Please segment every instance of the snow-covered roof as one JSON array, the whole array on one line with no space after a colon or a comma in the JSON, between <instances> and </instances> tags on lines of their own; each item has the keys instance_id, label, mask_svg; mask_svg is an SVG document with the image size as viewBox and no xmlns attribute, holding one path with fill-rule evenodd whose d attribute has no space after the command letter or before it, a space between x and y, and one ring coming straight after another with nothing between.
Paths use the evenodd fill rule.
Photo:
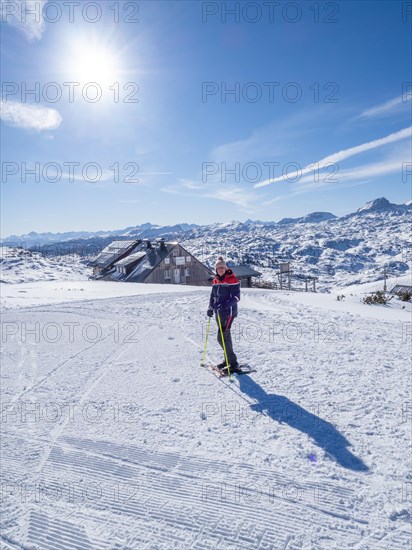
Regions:
<instances>
[{"instance_id":1,"label":"snow-covered roof","mask_svg":"<svg viewBox=\"0 0 412 550\"><path fill-rule=\"evenodd\" d=\"M116 266L126 266L136 261L140 260L146 256L146 251L144 250L145 251L141 251L133 253L121 259L116 262L115 263Z\"/></svg>"},{"instance_id":2,"label":"snow-covered roof","mask_svg":"<svg viewBox=\"0 0 412 550\"><path fill-rule=\"evenodd\" d=\"M229 266L230 268L234 273L237 277L242 277L259 276L262 274L261 273L245 265L240 265L236 266Z\"/></svg>"},{"instance_id":3,"label":"snow-covered roof","mask_svg":"<svg viewBox=\"0 0 412 550\"><path fill-rule=\"evenodd\" d=\"M407 292L408 292L412 293L412 285L397 285L390 290L390 294L401 294Z\"/></svg>"},{"instance_id":4,"label":"snow-covered roof","mask_svg":"<svg viewBox=\"0 0 412 550\"><path fill-rule=\"evenodd\" d=\"M154 248L154 247L145 249L145 259L141 260L137 265L126 278L127 281L138 282L144 282L144 281L152 270L165 258L176 245L176 243L164 243L164 248L158 247Z\"/></svg>"},{"instance_id":5,"label":"snow-covered roof","mask_svg":"<svg viewBox=\"0 0 412 550\"><path fill-rule=\"evenodd\" d=\"M120 241L114 241L104 248L94 261L94 264L100 266L98 267L104 268L108 266L116 260L116 258L127 252L128 249L133 247L138 242L135 240L124 240Z\"/></svg>"}]
</instances>

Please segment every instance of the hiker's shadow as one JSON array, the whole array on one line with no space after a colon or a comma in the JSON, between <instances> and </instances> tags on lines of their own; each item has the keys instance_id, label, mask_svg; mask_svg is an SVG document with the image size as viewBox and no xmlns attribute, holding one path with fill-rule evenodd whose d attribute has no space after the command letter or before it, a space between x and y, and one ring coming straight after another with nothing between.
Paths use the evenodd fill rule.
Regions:
<instances>
[{"instance_id":1,"label":"hiker's shadow","mask_svg":"<svg viewBox=\"0 0 412 550\"><path fill-rule=\"evenodd\" d=\"M252 379L247 375L238 376L240 390L258 402L250 407L255 411L265 414L274 420L288 425L310 436L319 447L323 448L325 452L335 459L337 463L344 467L354 471L364 472L369 470L365 463L350 452L347 448L352 444L329 422L324 420L293 402L284 396L273 394L268 394Z\"/></svg>"}]
</instances>

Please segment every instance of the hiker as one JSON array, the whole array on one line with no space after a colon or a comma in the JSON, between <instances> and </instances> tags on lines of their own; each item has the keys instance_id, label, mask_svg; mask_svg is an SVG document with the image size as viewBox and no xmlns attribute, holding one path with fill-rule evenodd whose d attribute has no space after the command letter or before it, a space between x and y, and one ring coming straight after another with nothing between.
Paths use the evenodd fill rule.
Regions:
<instances>
[{"instance_id":1,"label":"hiker","mask_svg":"<svg viewBox=\"0 0 412 550\"><path fill-rule=\"evenodd\" d=\"M219 256L215 264L216 274L212 284L212 288L207 315L212 318L214 312L218 328L217 339L220 346L224 349L222 341L219 319L223 333L225 347L230 370L234 371L239 368L236 355L233 350L233 347L230 330L234 319L237 315L237 304L240 299L240 283L231 269L229 269L223 257ZM226 356L223 362L216 366L221 369L227 368Z\"/></svg>"}]
</instances>

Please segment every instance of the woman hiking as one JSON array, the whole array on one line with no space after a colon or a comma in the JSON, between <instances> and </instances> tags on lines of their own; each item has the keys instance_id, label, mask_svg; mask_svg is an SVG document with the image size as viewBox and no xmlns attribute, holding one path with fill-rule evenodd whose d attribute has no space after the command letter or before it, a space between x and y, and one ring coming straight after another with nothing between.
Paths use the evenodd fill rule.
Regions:
<instances>
[{"instance_id":1,"label":"woman hiking","mask_svg":"<svg viewBox=\"0 0 412 550\"><path fill-rule=\"evenodd\" d=\"M233 350L233 347L230 330L234 319L237 315L237 304L240 299L240 282L234 274L228 267L222 256L219 256L215 264L216 276L212 283L212 288L207 315L211 318L215 312L216 321L218 325L217 339L220 346L226 350L227 360L230 366L230 372L236 371L239 367L236 355ZM223 369L227 368L226 356L223 362L217 365L218 368ZM223 334L225 348L222 342L221 330L219 324L219 318Z\"/></svg>"}]
</instances>

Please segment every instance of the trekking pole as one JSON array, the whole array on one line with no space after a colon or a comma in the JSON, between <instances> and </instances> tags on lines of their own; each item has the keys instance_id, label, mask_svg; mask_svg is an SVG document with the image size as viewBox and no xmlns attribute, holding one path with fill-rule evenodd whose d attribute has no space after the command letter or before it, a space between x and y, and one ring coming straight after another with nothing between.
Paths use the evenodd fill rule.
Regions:
<instances>
[{"instance_id":1,"label":"trekking pole","mask_svg":"<svg viewBox=\"0 0 412 550\"><path fill-rule=\"evenodd\" d=\"M218 310L217 314L218 320L221 336L224 353L225 358L228 371L228 375L230 379L231 378L229 361L228 360L226 348L224 338L222 326L219 312Z\"/></svg>"},{"instance_id":2,"label":"trekking pole","mask_svg":"<svg viewBox=\"0 0 412 550\"><path fill-rule=\"evenodd\" d=\"M204 366L204 362L206 354L208 338L209 331L211 319L209 316L206 332L206 335L204 351L203 356L201 363L201 366Z\"/></svg>"}]
</instances>

